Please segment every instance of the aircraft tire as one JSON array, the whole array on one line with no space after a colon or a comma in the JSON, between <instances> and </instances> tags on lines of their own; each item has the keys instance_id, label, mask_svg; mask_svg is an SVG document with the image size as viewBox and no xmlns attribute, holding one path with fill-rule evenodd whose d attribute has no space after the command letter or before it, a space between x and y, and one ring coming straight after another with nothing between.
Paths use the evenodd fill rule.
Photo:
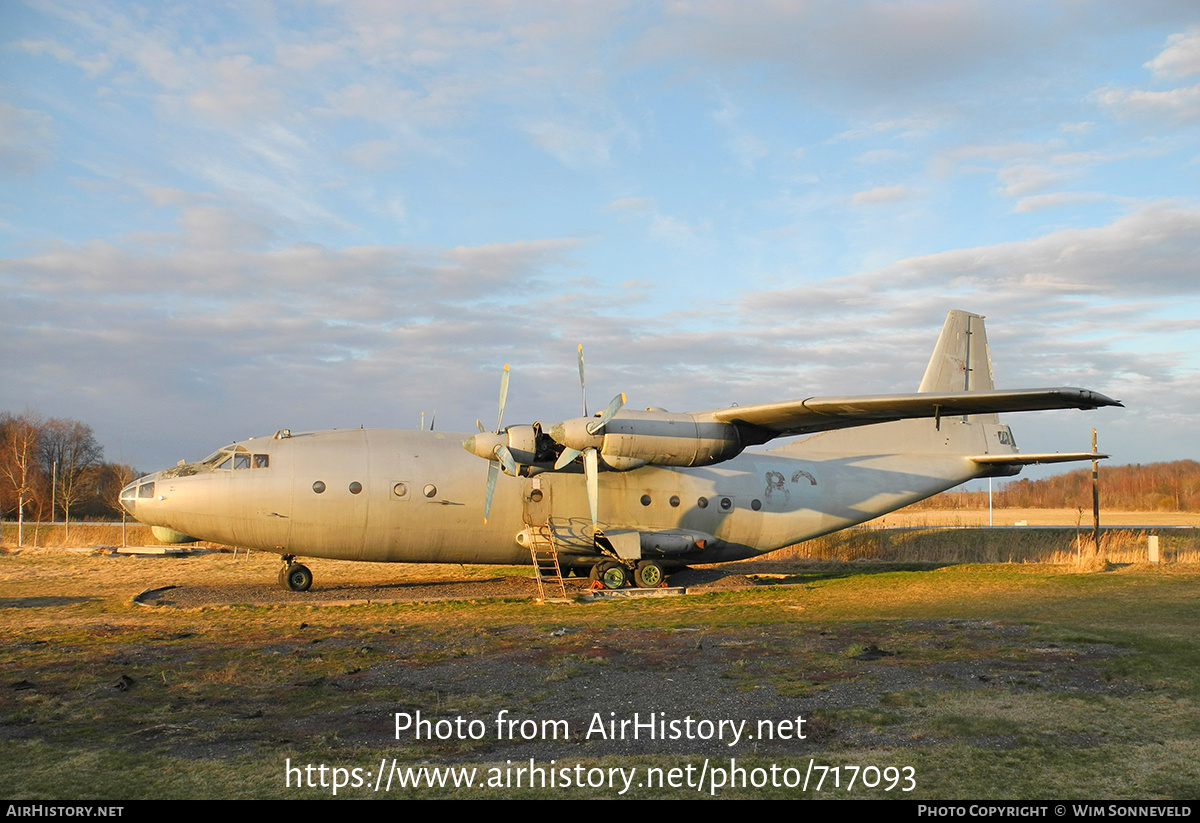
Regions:
<instances>
[{"instance_id":1,"label":"aircraft tire","mask_svg":"<svg viewBox=\"0 0 1200 823\"><path fill-rule=\"evenodd\" d=\"M277 578L279 586L285 588L287 587L287 576L288 564L283 564L280 568L278 572Z\"/></svg>"},{"instance_id":2,"label":"aircraft tire","mask_svg":"<svg viewBox=\"0 0 1200 823\"><path fill-rule=\"evenodd\" d=\"M664 584L665 576L662 566L658 562L651 560L643 560L638 563L634 571L633 582L638 588L657 588Z\"/></svg>"},{"instance_id":3,"label":"aircraft tire","mask_svg":"<svg viewBox=\"0 0 1200 823\"><path fill-rule=\"evenodd\" d=\"M287 588L292 591L299 592L308 591L312 584L313 578L311 571L305 566L301 564L292 564L287 567L285 576Z\"/></svg>"},{"instance_id":4,"label":"aircraft tire","mask_svg":"<svg viewBox=\"0 0 1200 823\"><path fill-rule=\"evenodd\" d=\"M599 571L599 579L605 588L612 590L620 589L625 586L629 578L628 571L624 566L617 563L610 562L605 564Z\"/></svg>"}]
</instances>

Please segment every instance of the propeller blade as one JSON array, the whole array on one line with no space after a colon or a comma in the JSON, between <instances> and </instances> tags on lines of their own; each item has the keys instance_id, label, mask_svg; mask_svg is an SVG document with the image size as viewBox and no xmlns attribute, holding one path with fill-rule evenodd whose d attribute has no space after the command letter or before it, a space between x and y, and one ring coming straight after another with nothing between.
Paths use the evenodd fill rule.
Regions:
<instances>
[{"instance_id":1,"label":"propeller blade","mask_svg":"<svg viewBox=\"0 0 1200 823\"><path fill-rule=\"evenodd\" d=\"M576 459L581 454L580 450L569 448L565 448L553 467L556 471L561 469Z\"/></svg>"},{"instance_id":2,"label":"propeller blade","mask_svg":"<svg viewBox=\"0 0 1200 823\"><path fill-rule=\"evenodd\" d=\"M594 447L583 452L590 512L593 528L597 525L598 515L598 452Z\"/></svg>"},{"instance_id":3,"label":"propeller blade","mask_svg":"<svg viewBox=\"0 0 1200 823\"><path fill-rule=\"evenodd\" d=\"M484 522L486 523L490 512L496 481L498 476L500 467L498 462L494 461L489 461L485 498Z\"/></svg>"},{"instance_id":4,"label":"propeller blade","mask_svg":"<svg viewBox=\"0 0 1200 823\"><path fill-rule=\"evenodd\" d=\"M626 401L626 395L623 392L612 399L608 406L598 419L587 426L587 430L589 434L595 434L607 424L617 413L623 406Z\"/></svg>"},{"instance_id":5,"label":"propeller blade","mask_svg":"<svg viewBox=\"0 0 1200 823\"><path fill-rule=\"evenodd\" d=\"M509 475L516 476L517 472L516 464L508 447L502 444L497 446L494 451L497 459Z\"/></svg>"},{"instance_id":6,"label":"propeller blade","mask_svg":"<svg viewBox=\"0 0 1200 823\"><path fill-rule=\"evenodd\" d=\"M498 434L502 429L502 422L508 390L510 374L509 365L505 364L502 374L500 388L498 417L496 431Z\"/></svg>"},{"instance_id":7,"label":"propeller blade","mask_svg":"<svg viewBox=\"0 0 1200 823\"><path fill-rule=\"evenodd\" d=\"M580 343L578 346L578 368L580 380L582 396L583 414L584 418L588 416L586 397L585 370L584 365L583 347Z\"/></svg>"},{"instance_id":8,"label":"propeller blade","mask_svg":"<svg viewBox=\"0 0 1200 823\"><path fill-rule=\"evenodd\" d=\"M487 429L483 425L479 419L477 418L476 423L479 433L486 433Z\"/></svg>"}]
</instances>

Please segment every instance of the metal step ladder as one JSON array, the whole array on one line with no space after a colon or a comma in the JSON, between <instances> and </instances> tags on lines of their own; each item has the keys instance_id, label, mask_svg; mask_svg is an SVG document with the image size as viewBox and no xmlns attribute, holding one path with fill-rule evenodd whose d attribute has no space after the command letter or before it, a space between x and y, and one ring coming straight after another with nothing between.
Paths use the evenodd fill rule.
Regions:
<instances>
[{"instance_id":1,"label":"metal step ladder","mask_svg":"<svg viewBox=\"0 0 1200 823\"><path fill-rule=\"evenodd\" d=\"M547 524L529 530L529 546L539 593L539 599L544 602L549 598L568 599L558 559L558 552L551 528Z\"/></svg>"}]
</instances>

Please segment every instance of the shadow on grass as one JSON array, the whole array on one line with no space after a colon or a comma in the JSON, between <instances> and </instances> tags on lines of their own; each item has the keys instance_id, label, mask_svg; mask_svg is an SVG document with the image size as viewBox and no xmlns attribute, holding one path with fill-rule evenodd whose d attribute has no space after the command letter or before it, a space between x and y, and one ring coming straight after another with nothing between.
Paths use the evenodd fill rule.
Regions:
<instances>
[{"instance_id":1,"label":"shadow on grass","mask_svg":"<svg viewBox=\"0 0 1200 823\"><path fill-rule=\"evenodd\" d=\"M843 563L823 561L809 564L792 561L753 561L717 567L685 568L671 574L670 585L693 586L714 585L724 581L743 579L756 586L783 585L794 585L836 579L899 572L925 572L962 564L950 562L897 562Z\"/></svg>"},{"instance_id":2,"label":"shadow on grass","mask_svg":"<svg viewBox=\"0 0 1200 823\"><path fill-rule=\"evenodd\" d=\"M73 597L69 596L34 596L30 597L0 598L0 609L7 608L34 608L57 607L93 602L96 598L84 596Z\"/></svg>"}]
</instances>

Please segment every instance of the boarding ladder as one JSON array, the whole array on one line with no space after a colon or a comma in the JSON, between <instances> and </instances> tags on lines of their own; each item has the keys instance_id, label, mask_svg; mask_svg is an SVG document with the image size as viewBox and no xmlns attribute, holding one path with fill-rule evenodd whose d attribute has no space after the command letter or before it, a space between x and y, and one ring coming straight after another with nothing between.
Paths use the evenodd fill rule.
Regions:
<instances>
[{"instance_id":1,"label":"boarding ladder","mask_svg":"<svg viewBox=\"0 0 1200 823\"><path fill-rule=\"evenodd\" d=\"M559 563L557 549L552 530L548 524L529 529L529 547L539 592L539 599L544 602L549 598L559 597L563 599L567 597Z\"/></svg>"}]
</instances>

